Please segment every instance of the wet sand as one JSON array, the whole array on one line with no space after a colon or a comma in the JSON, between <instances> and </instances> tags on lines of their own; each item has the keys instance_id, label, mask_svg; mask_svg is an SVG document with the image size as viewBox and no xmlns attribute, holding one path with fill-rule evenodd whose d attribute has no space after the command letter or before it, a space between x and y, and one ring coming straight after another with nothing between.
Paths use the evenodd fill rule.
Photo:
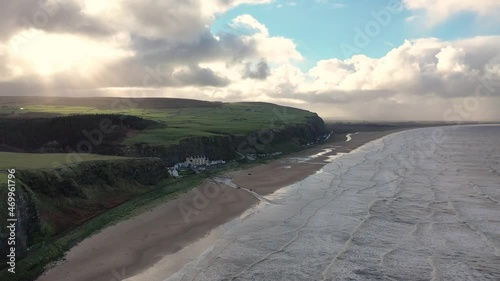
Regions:
<instances>
[{"instance_id":1,"label":"wet sand","mask_svg":"<svg viewBox=\"0 0 500 281\"><path fill-rule=\"evenodd\" d=\"M364 132L352 135L351 141L329 142L288 155L269 163L228 173L226 177L231 179L241 190L209 178L200 186L147 212L109 227L78 244L67 253L65 259L39 277L37 281L94 281L125 280L138 280L134 276L148 268L149 274L145 280L164 280L166 274L180 269L194 255L198 255L211 246L211 241L217 239L218 234L210 231L241 215L259 202L258 195L266 195L303 179L315 173L328 163L339 153L346 153L370 141L377 139L394 131L384 132ZM182 253L185 246L204 242L191 249L182 260ZM166 256L178 252L176 260L165 260ZM154 264L160 264L155 271ZM255 195L248 191L255 191Z\"/></svg>"},{"instance_id":2,"label":"wet sand","mask_svg":"<svg viewBox=\"0 0 500 281\"><path fill-rule=\"evenodd\" d=\"M332 160L332 158L341 153L347 153L371 141L397 131L386 131L384 132L362 132L355 134L351 134L351 140L347 142L346 141L338 142L330 142L307 149L303 151L291 154L267 164L260 165L247 169L235 171L229 174L235 184L240 187L251 189L259 194L264 195L270 194L283 187L290 185L307 177L315 173Z\"/></svg>"}]
</instances>

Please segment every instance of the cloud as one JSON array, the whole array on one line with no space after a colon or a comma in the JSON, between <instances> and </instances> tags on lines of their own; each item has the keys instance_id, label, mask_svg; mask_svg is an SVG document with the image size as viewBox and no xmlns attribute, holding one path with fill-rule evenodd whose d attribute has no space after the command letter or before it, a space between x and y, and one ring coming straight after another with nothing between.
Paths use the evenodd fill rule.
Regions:
<instances>
[{"instance_id":1,"label":"cloud","mask_svg":"<svg viewBox=\"0 0 500 281\"><path fill-rule=\"evenodd\" d=\"M250 16L246 15L235 18L235 28L214 36L209 28L216 15L240 4L262 4L271 2L266 0L242 0L238 1L220 0L159 1L147 0L102 1L90 0L75 2L68 0L40 2L40 6L31 1L22 0L8 6L0 20L14 25L8 27L5 38L0 38L0 72L5 83L0 85L12 93L18 84L22 93L29 89L36 93L67 91L68 86L75 90L92 85L98 88L121 87L144 87L146 79L149 88L190 86L209 87L225 87L231 82L227 77L199 64L222 62L242 68L247 61L252 61L274 54L273 62L301 58L290 39L270 36L266 27ZM35 19L41 14L47 17L46 23L26 26L16 25L16 17L33 14ZM162 74L155 74L155 84L146 78L149 74L148 69L160 69ZM67 73L73 74L72 82L63 89L59 89L61 79L68 81ZM243 28L252 29L250 33L240 34ZM265 75L265 70L259 66L259 75ZM96 24L96 28L90 28L90 23Z\"/></svg>"},{"instance_id":2,"label":"cloud","mask_svg":"<svg viewBox=\"0 0 500 281\"><path fill-rule=\"evenodd\" d=\"M268 58L269 61L279 63L283 63L291 60L298 61L304 60L302 56L297 50L296 45L291 39L279 36L274 37L270 36L266 26L257 21L256 19L249 15L241 15L234 19L231 26L233 27L235 31L239 31L243 30L242 34L248 34L243 36L242 39L247 42L254 42L255 44L257 53L264 57ZM255 31L249 34L248 33L249 29Z\"/></svg>"},{"instance_id":3,"label":"cloud","mask_svg":"<svg viewBox=\"0 0 500 281\"><path fill-rule=\"evenodd\" d=\"M227 78L219 77L212 69L208 68L202 68L197 65L191 65L187 70L183 68L179 70L174 72L172 76L180 82L182 86L188 85L193 86L204 86L223 87L228 85L229 81Z\"/></svg>"},{"instance_id":4,"label":"cloud","mask_svg":"<svg viewBox=\"0 0 500 281\"><path fill-rule=\"evenodd\" d=\"M286 1L286 3L280 3L276 5L276 8L281 9L279 8L288 7L295 7L299 5L300 4L295 1Z\"/></svg>"},{"instance_id":5,"label":"cloud","mask_svg":"<svg viewBox=\"0 0 500 281\"><path fill-rule=\"evenodd\" d=\"M49 0L45 1L31 0L18 0L16 1L4 1L0 10L0 40L7 38L19 31L25 29L35 29L53 32L65 32L93 36L103 36L111 34L112 32L102 19L90 16L82 12L82 8L78 2L63 0Z\"/></svg>"},{"instance_id":6,"label":"cloud","mask_svg":"<svg viewBox=\"0 0 500 281\"><path fill-rule=\"evenodd\" d=\"M265 80L270 74L270 70L269 66L266 61L263 59L255 65L252 65L252 63L247 63L245 66L245 70L243 76L243 78L248 78L261 80Z\"/></svg>"},{"instance_id":7,"label":"cloud","mask_svg":"<svg viewBox=\"0 0 500 281\"><path fill-rule=\"evenodd\" d=\"M50 33L36 29L19 32L4 44L8 65L16 69L18 73L22 74L37 73L44 76L66 71L73 71L74 75L84 76L90 71L95 71L98 66L128 57L133 56L133 51L123 48L122 45L128 42L127 38L114 37L102 38L98 41L85 37L72 34ZM98 60L99 64L95 64Z\"/></svg>"},{"instance_id":8,"label":"cloud","mask_svg":"<svg viewBox=\"0 0 500 281\"><path fill-rule=\"evenodd\" d=\"M382 90L386 89L408 95L451 97L459 97L471 95L478 80L483 77L488 76L500 77L494 66L500 58L500 50L492 51L493 46L500 44L500 37L479 37L472 39L449 42L431 38L408 41L387 53L383 58L375 59L360 55L344 60L333 59L321 61L307 73L314 80L309 86L319 91L332 89L347 90ZM481 41L482 45L474 44Z\"/></svg>"},{"instance_id":9,"label":"cloud","mask_svg":"<svg viewBox=\"0 0 500 281\"><path fill-rule=\"evenodd\" d=\"M444 47L446 48L441 48L440 52L436 56L438 62L436 66L437 71L447 74L454 73L458 73L466 71L466 66L464 63L465 51L461 48L455 48L451 46Z\"/></svg>"},{"instance_id":10,"label":"cloud","mask_svg":"<svg viewBox=\"0 0 500 281\"><path fill-rule=\"evenodd\" d=\"M341 106L350 109L349 118L360 119L359 116L381 119L388 118L425 119L442 120L446 107L454 107L457 102L474 98L481 100L484 111L476 111L476 119L500 119L500 115L492 109L500 104L500 49L493 50L500 42L500 36L470 38L466 40L446 41L430 38L407 41L402 45L392 50L378 60L362 55L358 55L346 60L332 59L321 61L306 73L302 74L304 83L291 86L291 95L273 94L278 99L288 98L323 107L327 104L337 109ZM397 112L400 116L387 114L386 110ZM488 86L483 85L486 80Z\"/></svg>"},{"instance_id":11,"label":"cloud","mask_svg":"<svg viewBox=\"0 0 500 281\"><path fill-rule=\"evenodd\" d=\"M431 120L444 120L443 115L450 109L463 108L463 102L469 102L477 98L481 109L470 114L470 120L479 119L500 119L500 115L495 108L500 105L500 50L494 48L500 43L500 36L488 36L455 41L445 41L434 38L429 38L407 41L380 58L372 58L362 55L343 60L335 59L321 60L306 73L289 62L272 66L270 74L265 80L232 79L232 83L215 95L208 91L198 90L197 96L229 100L260 100L304 107L318 112L324 116L333 116L354 119Z\"/></svg>"},{"instance_id":12,"label":"cloud","mask_svg":"<svg viewBox=\"0 0 500 281\"><path fill-rule=\"evenodd\" d=\"M337 1L325 0L315 0L314 2L318 4L319 5L327 5L334 9L340 9L345 7L347 6L343 3L338 3Z\"/></svg>"},{"instance_id":13,"label":"cloud","mask_svg":"<svg viewBox=\"0 0 500 281\"><path fill-rule=\"evenodd\" d=\"M406 41L378 59L357 54L345 60L333 58L320 61L309 70L300 69L296 64L304 59L292 39L273 35L264 24L250 15L238 15L225 31L215 34L209 29L215 17L238 5L271 3L265 0L243 1L218 0L156 1L123 0L101 1L97 0L46 2L39 5L27 0L10 1L0 14L0 95L36 94L75 95L167 96L230 101L266 101L305 107L318 112L324 116L338 116L353 119L423 119L441 119L446 107L464 99L476 96L476 88L485 81L500 81L500 36L483 36L454 41L445 41L434 38L425 38ZM500 93L490 86L481 92L482 108L475 117L479 119L499 118ZM446 6L449 1L439 0L436 7L446 17L465 10L480 14L489 12L478 4L496 6L487 1L478 1L474 4L456 4L461 9ZM24 25L18 19L41 13L49 17L44 25ZM426 1L405 0L407 9L427 12Z\"/></svg>"},{"instance_id":14,"label":"cloud","mask_svg":"<svg viewBox=\"0 0 500 281\"><path fill-rule=\"evenodd\" d=\"M487 17L494 18L500 15L500 2L496 0L457 1L452 0L403 0L405 7L409 10L423 13L424 17L424 22L430 26L436 25L445 21L449 18L460 13L468 12ZM415 15L407 19L410 21L415 19Z\"/></svg>"},{"instance_id":15,"label":"cloud","mask_svg":"<svg viewBox=\"0 0 500 281\"><path fill-rule=\"evenodd\" d=\"M254 31L258 34L265 37L269 36L269 33L267 27L259 22L254 18L250 15L246 14L245 15L241 15L235 18L232 22L231 26L234 28L243 28L241 29L247 28Z\"/></svg>"},{"instance_id":16,"label":"cloud","mask_svg":"<svg viewBox=\"0 0 500 281\"><path fill-rule=\"evenodd\" d=\"M187 43L185 42L179 42L169 37L152 39L140 36L135 36L131 38L131 48L139 55L141 60L148 64L168 63L173 64L182 64L200 62L224 60L234 62L242 61L246 58L251 57L258 56L257 47L257 42L255 39L242 37L235 33L226 33L215 35L208 31L200 35L196 41Z\"/></svg>"}]
</instances>

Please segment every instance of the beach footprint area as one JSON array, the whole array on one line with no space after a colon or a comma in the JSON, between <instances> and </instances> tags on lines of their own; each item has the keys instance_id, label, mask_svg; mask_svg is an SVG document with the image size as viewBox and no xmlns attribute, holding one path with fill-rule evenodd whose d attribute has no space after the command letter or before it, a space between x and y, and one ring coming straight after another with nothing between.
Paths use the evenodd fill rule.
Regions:
<instances>
[{"instance_id":1,"label":"beach footprint area","mask_svg":"<svg viewBox=\"0 0 500 281\"><path fill-rule=\"evenodd\" d=\"M443 128L426 128L397 133L372 142L350 153L337 158L316 174L266 197L275 204L264 204L244 220L234 224L198 259L192 261L166 280L500 280L500 126L454 126Z\"/></svg>"}]
</instances>

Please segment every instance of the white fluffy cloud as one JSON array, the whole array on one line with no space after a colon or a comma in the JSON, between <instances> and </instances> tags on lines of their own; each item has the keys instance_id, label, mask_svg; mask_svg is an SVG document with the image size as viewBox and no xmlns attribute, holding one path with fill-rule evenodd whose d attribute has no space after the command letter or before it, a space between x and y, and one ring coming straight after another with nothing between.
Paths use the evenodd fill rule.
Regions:
<instances>
[{"instance_id":1,"label":"white fluffy cloud","mask_svg":"<svg viewBox=\"0 0 500 281\"><path fill-rule=\"evenodd\" d=\"M380 59L372 59L362 55L355 56L350 59L342 61L336 59L321 61L309 73L315 80L317 91L340 90L385 90L395 92L422 96L433 95L444 97L457 97L471 95L475 86L481 78L488 77L500 79L497 65L500 58L500 50L492 51L493 47L500 45L500 37L495 36L491 37L478 37L471 39L448 42L432 38L407 41L402 45L392 50ZM480 46L473 42L481 42Z\"/></svg>"},{"instance_id":2,"label":"white fluffy cloud","mask_svg":"<svg viewBox=\"0 0 500 281\"><path fill-rule=\"evenodd\" d=\"M403 0L406 7L410 10L423 12L424 22L430 25L434 25L443 22L450 17L457 14L465 12L470 12L484 16L490 16L494 17L500 15L500 1L496 0L475 0L471 1L463 0L459 1L453 0ZM413 16L411 19L415 19Z\"/></svg>"},{"instance_id":3,"label":"white fluffy cloud","mask_svg":"<svg viewBox=\"0 0 500 281\"><path fill-rule=\"evenodd\" d=\"M304 83L294 88L294 94L288 98L317 104L322 107L327 103L340 112L339 107L351 108L351 114L344 117L356 118L356 113L367 116L371 112L376 111L371 118L391 118L400 119L402 115L409 119L427 119L442 120L447 106L455 107L457 101L472 98L481 99L484 112L477 110L475 118L494 119L499 117L496 109L500 104L500 66L500 50L495 47L500 45L500 36L479 37L456 41L443 41L433 38L408 41L376 60L362 55L358 55L346 60L331 59L318 62L316 66L304 74ZM400 114L390 116L387 111L390 107L391 112ZM276 97L283 98L282 94Z\"/></svg>"},{"instance_id":4,"label":"white fluffy cloud","mask_svg":"<svg viewBox=\"0 0 500 281\"><path fill-rule=\"evenodd\" d=\"M290 39L283 37L270 37L267 27L258 21L250 15L245 14L237 17L233 20L232 27L238 29L238 28L255 31L249 35L243 36L247 42L255 42L258 55L259 55L265 58L269 61L277 63L282 63L291 60L299 61L303 59L302 55L297 51L295 43Z\"/></svg>"}]
</instances>

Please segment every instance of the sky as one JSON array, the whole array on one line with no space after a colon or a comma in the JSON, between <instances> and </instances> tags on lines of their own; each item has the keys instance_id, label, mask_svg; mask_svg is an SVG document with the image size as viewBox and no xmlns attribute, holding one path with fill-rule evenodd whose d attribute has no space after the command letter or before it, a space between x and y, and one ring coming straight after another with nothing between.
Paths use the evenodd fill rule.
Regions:
<instances>
[{"instance_id":1,"label":"sky","mask_svg":"<svg viewBox=\"0 0 500 281\"><path fill-rule=\"evenodd\" d=\"M265 101L307 109L318 113L321 117L343 120L417 120L451 121L500 120L500 0L457 1L453 0L212 0L108 0L45 0L1 0L0 25L0 95L169 97L227 101Z\"/></svg>"}]
</instances>

